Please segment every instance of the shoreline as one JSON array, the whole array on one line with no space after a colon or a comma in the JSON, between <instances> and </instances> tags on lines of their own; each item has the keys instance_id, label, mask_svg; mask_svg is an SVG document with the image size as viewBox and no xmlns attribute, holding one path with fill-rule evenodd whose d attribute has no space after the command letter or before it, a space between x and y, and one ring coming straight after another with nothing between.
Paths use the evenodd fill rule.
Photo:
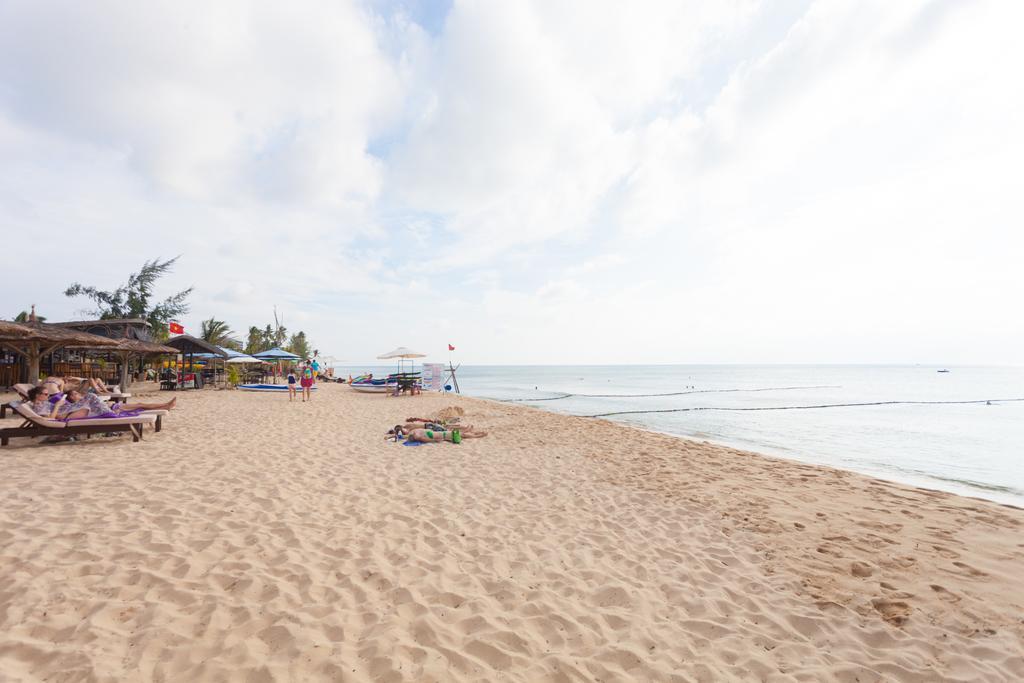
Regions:
<instances>
[{"instance_id":1,"label":"shoreline","mask_svg":"<svg viewBox=\"0 0 1024 683\"><path fill-rule=\"evenodd\" d=\"M998 488L983 482L970 482L928 473L911 474L901 477L897 472L879 467L862 470L817 462L809 458L803 459L795 456L799 451L786 448L775 449L763 443L736 441L712 436L706 437L660 430L624 420L617 420L610 418L592 418L532 405L527 401L508 402L501 399L463 394L468 397L502 404L507 403L561 415L591 419L599 419L646 432L755 453L764 457L808 465L825 467L853 473L911 487L947 493L1024 510L1024 493L1009 487ZM948 482L950 488L929 488L928 483L937 486L936 482ZM985 498L981 491L990 491L997 497Z\"/></svg>"},{"instance_id":2,"label":"shoreline","mask_svg":"<svg viewBox=\"0 0 1024 683\"><path fill-rule=\"evenodd\" d=\"M775 460L791 464L822 468L826 470L852 474L929 493L945 494L976 501L993 504L1024 512L1024 504L1020 504L987 498L965 492L974 488L985 488L985 484L963 485L963 492L930 487L911 481L886 478L882 472L872 473L797 458L760 449L766 448L762 445L747 444L715 438L705 438L650 428L638 424L606 418L594 418L551 410L524 402L519 402L512 405L558 415L586 420L600 420L613 425L646 433L682 440L692 444L712 446L744 452L771 460ZM495 403L501 405L508 403L498 399L461 394L467 398ZM920 480L942 479L935 475L921 475ZM954 484L959 480L947 479Z\"/></svg>"},{"instance_id":3,"label":"shoreline","mask_svg":"<svg viewBox=\"0 0 1024 683\"><path fill-rule=\"evenodd\" d=\"M1024 605L1016 585L1024 568L1024 512L1017 508L643 429L468 396L437 395L397 398L359 394L339 385L325 385L310 404L288 404L286 397L234 391L183 392L163 431L133 445L127 438L34 447L19 439L0 452L8 476L0 484L0 630L11 644L0 649L0 673L31 680L59 674L111 680L190 679L508 680L512 681L730 679L758 676L775 680L853 679L1006 680L1024 677ZM451 404L466 410L464 422L491 431L486 438L410 448L382 440L383 432L407 413L432 413Z\"/></svg>"}]
</instances>

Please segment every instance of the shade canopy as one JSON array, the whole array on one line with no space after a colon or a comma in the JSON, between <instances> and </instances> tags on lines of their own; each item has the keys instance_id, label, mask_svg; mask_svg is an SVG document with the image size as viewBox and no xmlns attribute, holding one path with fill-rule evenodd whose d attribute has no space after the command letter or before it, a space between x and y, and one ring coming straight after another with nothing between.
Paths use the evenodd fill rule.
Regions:
<instances>
[{"instance_id":1,"label":"shade canopy","mask_svg":"<svg viewBox=\"0 0 1024 683\"><path fill-rule=\"evenodd\" d=\"M279 348L274 348L268 350L252 354L253 357L266 360L297 360L301 358L298 355L291 353Z\"/></svg>"},{"instance_id":2,"label":"shade canopy","mask_svg":"<svg viewBox=\"0 0 1024 683\"><path fill-rule=\"evenodd\" d=\"M221 348L202 339L186 335L179 335L169 339L165 344L169 347L173 347L177 353L189 353L194 354L205 353L209 353L222 358L228 356Z\"/></svg>"},{"instance_id":3,"label":"shade canopy","mask_svg":"<svg viewBox=\"0 0 1024 683\"><path fill-rule=\"evenodd\" d=\"M104 350L121 354L145 355L150 354L175 354L180 353L178 349L153 342L148 342L136 339L128 338L110 340L115 342L114 346L110 348L104 348ZM67 344L65 347L73 349L83 349L96 348L87 344L83 345L77 344Z\"/></svg>"},{"instance_id":4,"label":"shade canopy","mask_svg":"<svg viewBox=\"0 0 1024 683\"><path fill-rule=\"evenodd\" d=\"M227 356L227 358L232 358L240 356L244 356L248 355L239 351L226 347L221 346L219 347Z\"/></svg>"},{"instance_id":5,"label":"shade canopy","mask_svg":"<svg viewBox=\"0 0 1024 683\"><path fill-rule=\"evenodd\" d=\"M420 353L409 349L405 347L399 347L399 348L384 354L378 356L377 359L393 359L397 358L404 359L421 358L426 357L426 354Z\"/></svg>"},{"instance_id":6,"label":"shade canopy","mask_svg":"<svg viewBox=\"0 0 1024 683\"><path fill-rule=\"evenodd\" d=\"M57 325L35 322L23 323L17 323L6 321L0 321L0 343L15 344L26 342L38 342L45 346L55 345L54 348L73 345L84 348L107 348L117 346L117 340Z\"/></svg>"},{"instance_id":7,"label":"shade canopy","mask_svg":"<svg viewBox=\"0 0 1024 683\"><path fill-rule=\"evenodd\" d=\"M179 352L176 348L157 343L144 341L136 339L120 339L117 344L117 350L141 355L152 354L175 354Z\"/></svg>"},{"instance_id":8,"label":"shade canopy","mask_svg":"<svg viewBox=\"0 0 1024 683\"><path fill-rule=\"evenodd\" d=\"M228 358L225 362L229 364L242 364L261 363L265 363L266 361L251 356L243 355L238 355Z\"/></svg>"}]
</instances>

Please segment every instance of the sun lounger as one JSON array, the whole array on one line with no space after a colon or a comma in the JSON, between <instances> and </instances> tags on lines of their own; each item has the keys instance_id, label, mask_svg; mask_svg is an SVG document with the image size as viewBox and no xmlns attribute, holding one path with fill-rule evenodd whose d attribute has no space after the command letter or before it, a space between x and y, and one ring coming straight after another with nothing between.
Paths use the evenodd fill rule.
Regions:
<instances>
[{"instance_id":1,"label":"sun lounger","mask_svg":"<svg viewBox=\"0 0 1024 683\"><path fill-rule=\"evenodd\" d=\"M162 428L162 419L169 414L169 410L145 410L138 414L142 416L150 415L156 418L154 422L154 432L160 432Z\"/></svg>"},{"instance_id":2,"label":"sun lounger","mask_svg":"<svg viewBox=\"0 0 1024 683\"><path fill-rule=\"evenodd\" d=\"M117 433L130 432L134 443L142 439L143 425L153 425L155 429L157 422L163 415L145 413L135 416L104 418L87 418L68 421L45 418L37 415L19 401L8 404L24 420L19 427L0 429L0 446L7 446L11 437L26 436L30 437L41 436L66 436L89 435L97 433ZM150 411L154 413L167 411Z\"/></svg>"},{"instance_id":3,"label":"sun lounger","mask_svg":"<svg viewBox=\"0 0 1024 683\"><path fill-rule=\"evenodd\" d=\"M32 384L22 383L11 385L11 388L17 393L21 400L28 400L28 392L33 386ZM6 418L7 412L10 406L6 404L0 404L0 419Z\"/></svg>"}]
</instances>

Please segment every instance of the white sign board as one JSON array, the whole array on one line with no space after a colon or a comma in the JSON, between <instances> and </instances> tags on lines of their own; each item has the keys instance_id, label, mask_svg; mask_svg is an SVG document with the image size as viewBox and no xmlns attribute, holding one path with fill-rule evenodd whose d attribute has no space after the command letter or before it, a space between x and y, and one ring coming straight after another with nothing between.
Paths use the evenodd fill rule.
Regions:
<instances>
[{"instance_id":1,"label":"white sign board","mask_svg":"<svg viewBox=\"0 0 1024 683\"><path fill-rule=\"evenodd\" d=\"M444 367L442 364L434 363L423 363L422 386L423 390L430 391L441 391L442 387Z\"/></svg>"}]
</instances>

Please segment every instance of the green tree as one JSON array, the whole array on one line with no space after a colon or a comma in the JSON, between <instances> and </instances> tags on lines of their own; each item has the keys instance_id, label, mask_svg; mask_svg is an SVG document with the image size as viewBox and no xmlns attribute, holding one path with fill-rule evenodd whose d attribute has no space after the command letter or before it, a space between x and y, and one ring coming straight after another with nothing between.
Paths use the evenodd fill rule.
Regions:
<instances>
[{"instance_id":1,"label":"green tree","mask_svg":"<svg viewBox=\"0 0 1024 683\"><path fill-rule=\"evenodd\" d=\"M282 347L288 339L287 331L283 324L283 316L279 319L275 305L274 310L273 346L278 347Z\"/></svg>"},{"instance_id":2,"label":"green tree","mask_svg":"<svg viewBox=\"0 0 1024 683\"><path fill-rule=\"evenodd\" d=\"M146 261L138 273L131 274L126 284L112 291L103 291L91 286L84 286L75 282L65 290L65 295L70 297L85 296L92 300L97 307L92 313L102 319L135 318L143 318L147 320L158 338L167 338L167 322L188 312L189 308L186 300L193 290L191 287L175 294L157 303L151 303L154 286L160 277L168 273L179 257L162 262L158 259Z\"/></svg>"},{"instance_id":3,"label":"green tree","mask_svg":"<svg viewBox=\"0 0 1024 683\"><path fill-rule=\"evenodd\" d=\"M251 355L268 349L269 347L265 346L262 332L257 326L251 326L249 329L246 345L244 350L246 354Z\"/></svg>"},{"instance_id":4,"label":"green tree","mask_svg":"<svg viewBox=\"0 0 1024 683\"><path fill-rule=\"evenodd\" d=\"M233 332L226 322L214 319L212 317L208 320L203 320L201 324L201 338L214 345L233 348L240 347L240 343L232 337Z\"/></svg>"},{"instance_id":5,"label":"green tree","mask_svg":"<svg viewBox=\"0 0 1024 683\"><path fill-rule=\"evenodd\" d=\"M30 320L30 316L29 312L22 310L18 315L14 317L13 322L20 323L28 323ZM37 315L35 319L39 322L45 322L46 318L42 316Z\"/></svg>"},{"instance_id":6,"label":"green tree","mask_svg":"<svg viewBox=\"0 0 1024 683\"><path fill-rule=\"evenodd\" d=\"M299 356L303 359L311 358L310 350L311 346L308 341L304 332L300 331L292 336L286 350Z\"/></svg>"}]
</instances>

